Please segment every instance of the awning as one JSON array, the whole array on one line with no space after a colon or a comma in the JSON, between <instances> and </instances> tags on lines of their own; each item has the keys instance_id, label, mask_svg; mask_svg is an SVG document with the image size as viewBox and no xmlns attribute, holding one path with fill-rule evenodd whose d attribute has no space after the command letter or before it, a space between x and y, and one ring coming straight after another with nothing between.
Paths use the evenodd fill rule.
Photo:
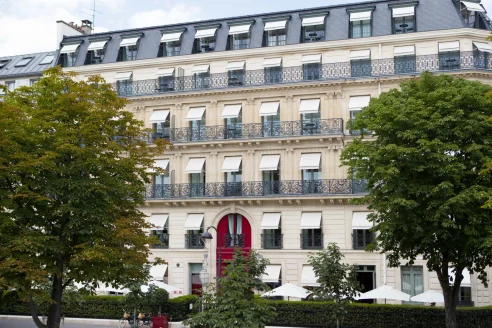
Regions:
<instances>
[{"instance_id":1,"label":"awning","mask_svg":"<svg viewBox=\"0 0 492 328\"><path fill-rule=\"evenodd\" d=\"M103 49L108 41L109 40L105 40L101 41L91 41L91 42L88 48L88 51L92 51L99 50Z\"/></svg>"},{"instance_id":2,"label":"awning","mask_svg":"<svg viewBox=\"0 0 492 328\"><path fill-rule=\"evenodd\" d=\"M300 170L315 169L319 169L320 167L321 153L306 153L301 155L299 167Z\"/></svg>"},{"instance_id":3,"label":"awning","mask_svg":"<svg viewBox=\"0 0 492 328\"><path fill-rule=\"evenodd\" d=\"M350 56L350 60L356 60L371 59L371 51L369 50L360 50L356 51L351 51Z\"/></svg>"},{"instance_id":4,"label":"awning","mask_svg":"<svg viewBox=\"0 0 492 328\"><path fill-rule=\"evenodd\" d=\"M251 25L252 24L244 24L246 25L241 25L231 26L229 30L229 35L231 35L249 33Z\"/></svg>"},{"instance_id":5,"label":"awning","mask_svg":"<svg viewBox=\"0 0 492 328\"><path fill-rule=\"evenodd\" d=\"M259 115L262 116L273 116L278 115L278 113L280 102L265 102L261 104Z\"/></svg>"},{"instance_id":6,"label":"awning","mask_svg":"<svg viewBox=\"0 0 492 328\"><path fill-rule=\"evenodd\" d=\"M283 29L286 27L287 19L279 21L267 22L265 24L264 31L276 30Z\"/></svg>"},{"instance_id":7,"label":"awning","mask_svg":"<svg viewBox=\"0 0 492 328\"><path fill-rule=\"evenodd\" d=\"M205 163L206 158L190 158L187 165L186 170L185 168L185 173L191 174L192 173L200 173L203 171L203 167Z\"/></svg>"},{"instance_id":8,"label":"awning","mask_svg":"<svg viewBox=\"0 0 492 328\"><path fill-rule=\"evenodd\" d=\"M487 43L477 42L473 42L473 43L479 51L492 53L492 47Z\"/></svg>"},{"instance_id":9,"label":"awning","mask_svg":"<svg viewBox=\"0 0 492 328\"><path fill-rule=\"evenodd\" d=\"M370 20L372 11L366 11L362 12L356 12L350 13L350 19L351 23L353 21Z\"/></svg>"},{"instance_id":10,"label":"awning","mask_svg":"<svg viewBox=\"0 0 492 328\"><path fill-rule=\"evenodd\" d=\"M162 76L173 76L174 74L175 68L160 68L157 73L156 75L159 77Z\"/></svg>"},{"instance_id":11,"label":"awning","mask_svg":"<svg viewBox=\"0 0 492 328\"><path fill-rule=\"evenodd\" d=\"M163 230L163 229L167 222L169 214L151 214L151 216L149 222L150 223L154 225L156 227L154 227L149 230Z\"/></svg>"},{"instance_id":12,"label":"awning","mask_svg":"<svg viewBox=\"0 0 492 328\"><path fill-rule=\"evenodd\" d=\"M193 75L194 74L203 73L207 73L209 70L209 64L205 64L207 65L195 65L192 70Z\"/></svg>"},{"instance_id":13,"label":"awning","mask_svg":"<svg viewBox=\"0 0 492 328\"><path fill-rule=\"evenodd\" d=\"M303 55L301 60L302 64L320 63L321 63L321 54L317 54L315 55Z\"/></svg>"},{"instance_id":14,"label":"awning","mask_svg":"<svg viewBox=\"0 0 492 328\"><path fill-rule=\"evenodd\" d=\"M320 99L304 99L306 100L301 100L299 109L299 113L302 114L317 113L319 112L320 104Z\"/></svg>"},{"instance_id":15,"label":"awning","mask_svg":"<svg viewBox=\"0 0 492 328\"><path fill-rule=\"evenodd\" d=\"M402 56L411 55L415 55L415 46L413 45L409 46L394 47L394 56Z\"/></svg>"},{"instance_id":16,"label":"awning","mask_svg":"<svg viewBox=\"0 0 492 328\"><path fill-rule=\"evenodd\" d=\"M74 53L80 45L80 43L75 43L77 44L72 44L62 45L62 47L60 51L60 54L70 53Z\"/></svg>"},{"instance_id":17,"label":"awning","mask_svg":"<svg viewBox=\"0 0 492 328\"><path fill-rule=\"evenodd\" d=\"M157 110L153 111L149 120L149 123L155 123L166 122L167 118L169 115L170 111L168 110Z\"/></svg>"},{"instance_id":18,"label":"awning","mask_svg":"<svg viewBox=\"0 0 492 328\"><path fill-rule=\"evenodd\" d=\"M392 8L393 17L399 17L414 16L415 14L415 6L411 6L407 7L396 7Z\"/></svg>"},{"instance_id":19,"label":"awning","mask_svg":"<svg viewBox=\"0 0 492 328\"><path fill-rule=\"evenodd\" d=\"M195 37L196 38L200 38L213 37L215 34L218 28L219 27L215 27L213 28L197 30Z\"/></svg>"},{"instance_id":20,"label":"awning","mask_svg":"<svg viewBox=\"0 0 492 328\"><path fill-rule=\"evenodd\" d=\"M183 31L180 32L166 33L165 33L162 35L160 43L161 42L172 42L179 41L181 38Z\"/></svg>"},{"instance_id":21,"label":"awning","mask_svg":"<svg viewBox=\"0 0 492 328\"><path fill-rule=\"evenodd\" d=\"M319 282L318 284L317 282L317 278L314 272L313 266L308 265L304 265L302 270L301 283L302 285L311 286L320 286Z\"/></svg>"},{"instance_id":22,"label":"awning","mask_svg":"<svg viewBox=\"0 0 492 328\"><path fill-rule=\"evenodd\" d=\"M459 51L460 51L460 42L458 41L454 41L452 42L440 42L439 45L439 52Z\"/></svg>"},{"instance_id":23,"label":"awning","mask_svg":"<svg viewBox=\"0 0 492 328\"><path fill-rule=\"evenodd\" d=\"M240 61L238 62L229 62L227 65L227 69L228 71L237 70L244 70L245 65L245 61Z\"/></svg>"},{"instance_id":24,"label":"awning","mask_svg":"<svg viewBox=\"0 0 492 328\"><path fill-rule=\"evenodd\" d=\"M169 265L162 264L164 265L160 265L152 266L150 269L150 275L152 278L152 280L162 281L167 270L168 266Z\"/></svg>"},{"instance_id":25,"label":"awning","mask_svg":"<svg viewBox=\"0 0 492 328\"><path fill-rule=\"evenodd\" d=\"M471 287L471 278L469 270L465 268L462 273L463 277L463 279L460 286L463 287ZM449 268L448 271L448 275L453 279L450 281L450 285L454 286L455 276L455 272L451 272L453 271L453 268Z\"/></svg>"},{"instance_id":26,"label":"awning","mask_svg":"<svg viewBox=\"0 0 492 328\"><path fill-rule=\"evenodd\" d=\"M479 4L481 3L477 3L465 1L461 1L461 3L465 6L467 10L472 11L485 12L485 9Z\"/></svg>"},{"instance_id":27,"label":"awning","mask_svg":"<svg viewBox=\"0 0 492 328\"><path fill-rule=\"evenodd\" d=\"M221 171L224 172L239 172L242 160L242 156L239 156L235 157L225 157L223 163Z\"/></svg>"},{"instance_id":28,"label":"awning","mask_svg":"<svg viewBox=\"0 0 492 328\"><path fill-rule=\"evenodd\" d=\"M140 37L132 37L130 38L125 38L121 41L120 46L120 47L127 46L132 46L136 45Z\"/></svg>"},{"instance_id":29,"label":"awning","mask_svg":"<svg viewBox=\"0 0 492 328\"><path fill-rule=\"evenodd\" d=\"M225 118L223 119L230 118L235 118L239 117L242 107L242 105L240 104L238 105L225 105L222 113L221 118Z\"/></svg>"},{"instance_id":30,"label":"awning","mask_svg":"<svg viewBox=\"0 0 492 328\"><path fill-rule=\"evenodd\" d=\"M260 171L274 171L278 170L280 158L280 155L263 155L260 162L260 168L259 166Z\"/></svg>"},{"instance_id":31,"label":"awning","mask_svg":"<svg viewBox=\"0 0 492 328\"><path fill-rule=\"evenodd\" d=\"M269 58L264 60L263 67L280 67L282 62L282 58Z\"/></svg>"},{"instance_id":32,"label":"awning","mask_svg":"<svg viewBox=\"0 0 492 328\"><path fill-rule=\"evenodd\" d=\"M193 121L202 120L206 108L204 107L198 107L194 108L190 108L186 117L186 121Z\"/></svg>"},{"instance_id":33,"label":"awning","mask_svg":"<svg viewBox=\"0 0 492 328\"><path fill-rule=\"evenodd\" d=\"M119 72L115 74L114 80L119 81L126 80L130 80L132 77L132 72Z\"/></svg>"},{"instance_id":34,"label":"awning","mask_svg":"<svg viewBox=\"0 0 492 328\"><path fill-rule=\"evenodd\" d=\"M323 25L325 22L325 17L327 16L318 16L316 17L308 17L302 18L302 26L306 26Z\"/></svg>"},{"instance_id":35,"label":"awning","mask_svg":"<svg viewBox=\"0 0 492 328\"><path fill-rule=\"evenodd\" d=\"M280 279L281 265L267 265L265 269L265 273L262 276L262 281L265 283L278 283Z\"/></svg>"},{"instance_id":36,"label":"awning","mask_svg":"<svg viewBox=\"0 0 492 328\"><path fill-rule=\"evenodd\" d=\"M201 225L204 217L204 214L188 214L187 218L184 225L184 230L199 230L201 229Z\"/></svg>"},{"instance_id":37,"label":"awning","mask_svg":"<svg viewBox=\"0 0 492 328\"><path fill-rule=\"evenodd\" d=\"M362 229L369 229L373 227L372 223L368 221L367 216L372 213L370 212L353 212L352 219L352 228L353 230Z\"/></svg>"},{"instance_id":38,"label":"awning","mask_svg":"<svg viewBox=\"0 0 492 328\"><path fill-rule=\"evenodd\" d=\"M155 160L154 166L160 168L167 171L170 160L166 159L161 159L163 160Z\"/></svg>"},{"instance_id":39,"label":"awning","mask_svg":"<svg viewBox=\"0 0 492 328\"><path fill-rule=\"evenodd\" d=\"M320 212L303 212L301 216L300 227L300 229L318 229L321 227L321 223L322 213Z\"/></svg>"},{"instance_id":40,"label":"awning","mask_svg":"<svg viewBox=\"0 0 492 328\"><path fill-rule=\"evenodd\" d=\"M261 224L261 229L275 229L273 230L279 229L280 220L281 216L281 213L263 213L263 216Z\"/></svg>"},{"instance_id":41,"label":"awning","mask_svg":"<svg viewBox=\"0 0 492 328\"><path fill-rule=\"evenodd\" d=\"M349 110L360 110L365 107L369 105L371 96L351 96L349 102Z\"/></svg>"}]
</instances>

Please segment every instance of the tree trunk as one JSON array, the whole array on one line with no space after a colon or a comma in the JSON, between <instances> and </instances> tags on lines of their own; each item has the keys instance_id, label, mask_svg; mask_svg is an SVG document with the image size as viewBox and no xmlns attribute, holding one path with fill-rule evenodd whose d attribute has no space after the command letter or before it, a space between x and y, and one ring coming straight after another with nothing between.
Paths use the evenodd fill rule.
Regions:
<instances>
[{"instance_id":1,"label":"tree trunk","mask_svg":"<svg viewBox=\"0 0 492 328\"><path fill-rule=\"evenodd\" d=\"M47 328L47 326L41 322L41 321L38 316L35 305L34 301L31 299L29 303L30 309L30 313L33 320L35 324L38 328Z\"/></svg>"},{"instance_id":2,"label":"tree trunk","mask_svg":"<svg viewBox=\"0 0 492 328\"><path fill-rule=\"evenodd\" d=\"M59 257L56 264L57 265L58 273L53 276L52 289L52 296L51 294L52 302L49 308L48 315L47 328L59 328L60 326L61 317L62 301L63 283L62 276L63 278L64 261L62 257Z\"/></svg>"},{"instance_id":3,"label":"tree trunk","mask_svg":"<svg viewBox=\"0 0 492 328\"><path fill-rule=\"evenodd\" d=\"M460 287L462 279L462 273L463 269L456 269L455 276L455 281L453 282L453 286L450 285L447 262L446 265L441 268L441 270L436 270L441 287L443 291L444 299L446 322L446 328L457 328L456 308L457 306Z\"/></svg>"}]
</instances>

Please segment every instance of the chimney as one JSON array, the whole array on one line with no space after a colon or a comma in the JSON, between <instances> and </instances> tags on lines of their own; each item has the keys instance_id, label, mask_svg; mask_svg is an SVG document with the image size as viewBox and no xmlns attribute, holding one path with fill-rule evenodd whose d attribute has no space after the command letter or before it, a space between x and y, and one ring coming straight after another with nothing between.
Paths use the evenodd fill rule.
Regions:
<instances>
[{"instance_id":1,"label":"chimney","mask_svg":"<svg viewBox=\"0 0 492 328\"><path fill-rule=\"evenodd\" d=\"M87 20L82 20L82 25L80 27L81 32L86 35L87 35L91 34L93 30L92 27L92 23L91 21L86 19Z\"/></svg>"}]
</instances>

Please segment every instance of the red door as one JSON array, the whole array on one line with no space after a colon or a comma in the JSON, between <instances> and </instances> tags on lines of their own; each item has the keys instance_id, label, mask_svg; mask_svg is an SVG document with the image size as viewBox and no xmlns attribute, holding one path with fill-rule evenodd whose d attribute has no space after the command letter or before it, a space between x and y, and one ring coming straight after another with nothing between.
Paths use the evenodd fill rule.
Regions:
<instances>
[{"instance_id":1,"label":"red door","mask_svg":"<svg viewBox=\"0 0 492 328\"><path fill-rule=\"evenodd\" d=\"M248 220L240 214L228 214L219 221L218 228L218 234L216 255L217 263L217 272L219 272L219 262L222 269L225 267L225 261L232 259L235 247L239 247L243 249L243 253L246 254L251 250L251 227Z\"/></svg>"}]
</instances>

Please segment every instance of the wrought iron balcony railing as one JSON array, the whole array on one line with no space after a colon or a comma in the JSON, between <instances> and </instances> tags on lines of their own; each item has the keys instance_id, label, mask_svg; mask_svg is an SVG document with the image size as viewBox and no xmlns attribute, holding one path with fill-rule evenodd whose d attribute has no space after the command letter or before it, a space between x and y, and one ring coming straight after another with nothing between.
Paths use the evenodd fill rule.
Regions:
<instances>
[{"instance_id":1,"label":"wrought iron balcony railing","mask_svg":"<svg viewBox=\"0 0 492 328\"><path fill-rule=\"evenodd\" d=\"M325 180L313 180L307 181L299 180L273 181L263 181L232 183L223 182L209 183L160 184L150 184L146 186L144 197L147 199L174 199L197 198L250 197L261 197L270 196L274 197L285 196L343 195L352 194L363 194L367 192L366 187L366 181L362 180L340 179L327 179Z\"/></svg>"},{"instance_id":2,"label":"wrought iron balcony railing","mask_svg":"<svg viewBox=\"0 0 492 328\"><path fill-rule=\"evenodd\" d=\"M239 81L235 76L231 77L227 72L221 73L213 73L206 76L176 76L169 79L164 83L159 78L154 79L133 81L125 81L124 87L114 85L120 96L126 97L174 92L227 88L233 88L273 84L316 81L322 81L342 79L387 76L406 74L418 74L426 70L435 71L478 69L492 69L492 62L484 52L471 52L454 52L416 56L412 59L407 59L404 63L392 58L358 61L349 61L333 63L325 63L320 66L319 70L311 68L307 69L303 66L284 67L273 75L263 69L257 70L245 70Z\"/></svg>"},{"instance_id":3,"label":"wrought iron balcony railing","mask_svg":"<svg viewBox=\"0 0 492 328\"><path fill-rule=\"evenodd\" d=\"M320 229L317 229L313 231L315 232L309 231L312 233L304 233L300 235L301 239L301 249L322 249L323 247L323 235Z\"/></svg>"},{"instance_id":4,"label":"wrought iron balcony railing","mask_svg":"<svg viewBox=\"0 0 492 328\"><path fill-rule=\"evenodd\" d=\"M282 249L283 247L283 234L262 234L261 237L261 247L264 249Z\"/></svg>"},{"instance_id":5,"label":"wrought iron balcony railing","mask_svg":"<svg viewBox=\"0 0 492 328\"><path fill-rule=\"evenodd\" d=\"M365 250L365 249L370 243L374 241L375 237L374 233L366 229L354 229L353 232L352 236L353 242L353 249L356 250Z\"/></svg>"},{"instance_id":6,"label":"wrought iron balcony railing","mask_svg":"<svg viewBox=\"0 0 492 328\"><path fill-rule=\"evenodd\" d=\"M201 234L186 234L185 237L185 245L187 249L202 249L204 248L204 244L200 237L201 237Z\"/></svg>"},{"instance_id":7,"label":"wrought iron balcony railing","mask_svg":"<svg viewBox=\"0 0 492 328\"><path fill-rule=\"evenodd\" d=\"M244 247L244 244L245 238L244 234L224 234L223 239L223 247Z\"/></svg>"}]
</instances>

